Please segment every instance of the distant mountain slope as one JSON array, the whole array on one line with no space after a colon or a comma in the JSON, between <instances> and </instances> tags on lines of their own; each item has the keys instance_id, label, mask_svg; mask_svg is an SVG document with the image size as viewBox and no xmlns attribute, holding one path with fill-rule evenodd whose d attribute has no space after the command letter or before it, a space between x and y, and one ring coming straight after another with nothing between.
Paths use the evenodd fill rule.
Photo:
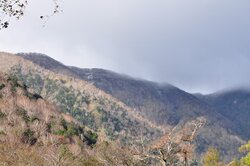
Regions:
<instances>
[{"instance_id":1,"label":"distant mountain slope","mask_svg":"<svg viewBox=\"0 0 250 166\"><path fill-rule=\"evenodd\" d=\"M138 140L142 138L146 141L150 141L163 133L167 129L157 125L140 116L132 109L123 103L102 91L89 83L85 81L73 78L66 75L57 74L30 62L22 58L12 54L0 53L0 70L4 72L12 74L16 76L27 85L30 91L41 96L47 100L57 105L63 113L67 113L71 115L83 125L97 132L100 132L107 136L110 140L119 140L121 143L126 144L134 143Z\"/></svg>"},{"instance_id":2,"label":"distant mountain slope","mask_svg":"<svg viewBox=\"0 0 250 166\"><path fill-rule=\"evenodd\" d=\"M203 115L209 115L220 118L222 118L219 114L215 114L206 104L195 97L169 84L160 85L156 83L143 80L136 79L109 71L101 69L81 69L73 67L68 67L60 63L53 60L53 67L50 67L46 64L50 64L51 58L42 55L42 60L47 63L40 63L41 58L37 58L38 54L31 54L33 53L21 55L26 59L30 60L44 68L49 69L54 72L59 72L60 74L64 74L60 69L62 68L67 69L71 69L71 73L82 79L87 81L93 84L97 87L103 90L107 93L111 95L120 100L129 106L135 108L143 115L147 117L147 118L160 124L167 124L175 125L179 123L180 119L187 117L186 119Z\"/></svg>"},{"instance_id":3,"label":"distant mountain slope","mask_svg":"<svg viewBox=\"0 0 250 166\"><path fill-rule=\"evenodd\" d=\"M35 53L31 53L27 54L23 53L19 53L18 55L28 60L34 61L34 62L40 66L42 66L46 69L50 70L56 73L66 74L67 75L76 77L78 75L76 75L72 72L70 68L67 67L61 63L43 54Z\"/></svg>"},{"instance_id":4,"label":"distant mountain slope","mask_svg":"<svg viewBox=\"0 0 250 166\"><path fill-rule=\"evenodd\" d=\"M222 91L220 92L208 95L197 95L197 97L207 103L212 107L214 107L216 111L229 119L238 126L239 130L244 137L249 139L250 137L250 129L249 131L250 123L250 90L246 89L236 89L232 90Z\"/></svg>"},{"instance_id":5,"label":"distant mountain slope","mask_svg":"<svg viewBox=\"0 0 250 166\"><path fill-rule=\"evenodd\" d=\"M173 86L168 84L159 84L152 82L133 78L115 73L110 71L99 69L82 69L71 67L74 72L83 79L92 83L97 87L101 89L122 101L128 105L135 108L141 114L146 118L158 124L173 125L187 121L199 116L203 116L208 119L207 126L202 129L197 139L197 150L199 153L204 152L209 145L217 147L221 150L222 154L229 156L237 152L237 147L242 143L241 136L239 128L226 117L222 115L204 101Z\"/></svg>"},{"instance_id":6,"label":"distant mountain slope","mask_svg":"<svg viewBox=\"0 0 250 166\"><path fill-rule=\"evenodd\" d=\"M109 71L101 69L83 69L65 66L58 62L58 66L54 62L53 68L49 68L46 63L41 64L38 58L34 58L32 54L27 54L23 57L42 67L61 74L66 74L57 69L62 67L69 70L70 75L76 75L76 77L89 82L131 107L138 113L146 119L154 123L166 126L178 124L203 115L208 121L206 127L202 130L197 139L197 151L200 154L205 151L208 146L212 145L220 148L223 154L226 155L231 156L237 152L237 147L243 143L238 126L230 121L229 119L218 112L206 102L169 84L159 84L143 80L131 78L131 77L119 74ZM43 57L49 62L50 58Z\"/></svg>"}]
</instances>

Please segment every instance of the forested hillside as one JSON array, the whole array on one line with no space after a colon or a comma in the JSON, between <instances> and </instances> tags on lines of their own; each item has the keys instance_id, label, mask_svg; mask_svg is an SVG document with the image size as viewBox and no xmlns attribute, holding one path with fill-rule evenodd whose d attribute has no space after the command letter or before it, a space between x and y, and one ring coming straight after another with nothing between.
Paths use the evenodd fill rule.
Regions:
<instances>
[{"instance_id":1,"label":"forested hillside","mask_svg":"<svg viewBox=\"0 0 250 166\"><path fill-rule=\"evenodd\" d=\"M217 111L214 107L212 107L206 102L172 85L166 83L164 84L160 84L140 79L132 78L132 77L106 70L100 69L82 69L74 67L68 67L45 55L32 53L28 54L18 54L18 55L44 68L59 74L71 76L88 82L119 100L134 109L134 113L138 114L144 118L157 125L160 125L168 128L172 128L177 125L184 123L198 117L203 116L207 118L207 124L200 132L196 140L196 150L199 155L205 152L209 146L214 146L220 149L221 153L225 160L230 160L230 156L238 154L237 148L247 139L239 126L231 121L231 119Z\"/></svg>"},{"instance_id":2,"label":"forested hillside","mask_svg":"<svg viewBox=\"0 0 250 166\"><path fill-rule=\"evenodd\" d=\"M39 152L36 148L41 138L37 130L33 128L33 121L36 126L43 127L34 116L44 110L45 105L52 109L56 115L50 115L53 111L48 111L49 115L37 119L48 120L48 116L54 118L55 122L45 122L48 129L44 134L64 141L54 148L54 153L59 152L62 143L74 160L74 162L92 162L98 165L117 165L156 165L174 164L185 165L195 165L210 162L211 154L218 163L222 164L231 162L234 157L238 158L245 154L238 152L238 148L246 143L247 139L244 123L233 121L232 117L220 111L223 106L218 106L221 101L217 98L208 96L192 95L169 84L160 84L130 77L100 69L81 69L73 67L68 67L46 56L38 54L21 54L17 55L5 53L0 53L0 70L7 76L2 76L3 83L1 85L4 94L10 94L15 97L17 93L26 99L25 103L31 103L28 108L17 105L9 110L2 106L1 107L3 117L10 117L7 111L20 110L23 118L24 130L31 139L20 144ZM240 101L239 110L243 110L241 116L247 116L248 105L244 96L240 95L232 95L234 100L226 98L228 101L226 105L236 112L233 106L238 104L230 105L231 101ZM3 127L3 136L13 131ZM15 137L22 141L22 134ZM111 149L110 155L103 155ZM49 104L38 105L42 101ZM80 156L75 156L75 148ZM7 87L8 83L10 88L6 93ZM8 126L4 120L3 126ZM4 139L3 143L11 139ZM13 125L18 130L19 126ZM4 99L3 104L8 100ZM248 152L246 148L242 150Z\"/></svg>"},{"instance_id":3,"label":"forested hillside","mask_svg":"<svg viewBox=\"0 0 250 166\"><path fill-rule=\"evenodd\" d=\"M59 108L51 104L38 95L29 92L26 86L13 75L5 75L0 72L0 165L17 165L42 166L46 165L50 166L57 165L97 165L105 165L105 163L117 163L113 165L125 162L132 162L132 156L117 146L107 142L100 141L99 135L95 132L77 121L70 115L61 113ZM111 160L111 157L117 158L115 160ZM109 156L104 155L109 152ZM111 162L107 162L108 158Z\"/></svg>"}]
</instances>

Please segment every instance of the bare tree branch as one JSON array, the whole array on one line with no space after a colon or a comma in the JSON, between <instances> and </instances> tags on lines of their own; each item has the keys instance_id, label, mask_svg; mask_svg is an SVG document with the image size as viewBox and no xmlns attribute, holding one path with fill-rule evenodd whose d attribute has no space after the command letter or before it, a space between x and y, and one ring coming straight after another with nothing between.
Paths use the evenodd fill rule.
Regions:
<instances>
[{"instance_id":1,"label":"bare tree branch","mask_svg":"<svg viewBox=\"0 0 250 166\"><path fill-rule=\"evenodd\" d=\"M19 20L20 18L24 16L25 10L27 8L29 0L0 0L0 30L3 29L8 28L9 26L9 24L12 18ZM45 23L43 24L44 26L49 19L51 17L58 13L62 12L62 11L58 2L60 0L52 0L54 4L54 8L51 14L45 15L40 17L44 22Z\"/></svg>"}]
</instances>

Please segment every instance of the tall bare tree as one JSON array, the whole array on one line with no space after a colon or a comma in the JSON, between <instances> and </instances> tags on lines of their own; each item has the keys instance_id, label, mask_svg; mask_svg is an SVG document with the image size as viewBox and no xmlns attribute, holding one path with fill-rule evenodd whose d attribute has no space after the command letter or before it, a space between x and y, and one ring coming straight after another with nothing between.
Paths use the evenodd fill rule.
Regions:
<instances>
[{"instance_id":1,"label":"tall bare tree","mask_svg":"<svg viewBox=\"0 0 250 166\"><path fill-rule=\"evenodd\" d=\"M160 162L161 164L162 165L167 166L165 165L171 166L176 164L180 164L185 166L189 165L188 164L191 160L193 156L194 151L194 147L193 142L197 135L200 128L204 126L206 122L206 118L200 117L195 120L191 121L179 126L174 127L173 129L168 132L163 136L154 142L151 146L145 147L140 151L141 150L136 149L136 153L134 153L137 159L143 161L147 160L148 159L154 159Z\"/></svg>"}]
</instances>

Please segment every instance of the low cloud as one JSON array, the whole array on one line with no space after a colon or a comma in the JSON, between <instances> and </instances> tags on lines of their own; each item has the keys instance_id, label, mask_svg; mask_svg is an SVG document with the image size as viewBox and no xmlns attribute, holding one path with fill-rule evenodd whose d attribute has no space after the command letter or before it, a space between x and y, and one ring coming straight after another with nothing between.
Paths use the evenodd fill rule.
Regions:
<instances>
[{"instance_id":1,"label":"low cloud","mask_svg":"<svg viewBox=\"0 0 250 166\"><path fill-rule=\"evenodd\" d=\"M244 0L235 1L231 0L192 0L188 1L176 0L158 0L154 1L148 0L93 0L89 1L79 0L63 1L61 5L64 12L51 18L43 28L39 15L49 12L53 5L49 0L43 1L33 0L27 10L26 16L19 21L12 20L10 29L0 31L0 50L14 52L42 52L66 64L81 67L91 67L104 68L138 77L160 82L168 82L190 92L212 92L221 89L239 86L246 86L250 84L250 77L248 77L250 69L250 19L250 1Z\"/></svg>"}]
</instances>

